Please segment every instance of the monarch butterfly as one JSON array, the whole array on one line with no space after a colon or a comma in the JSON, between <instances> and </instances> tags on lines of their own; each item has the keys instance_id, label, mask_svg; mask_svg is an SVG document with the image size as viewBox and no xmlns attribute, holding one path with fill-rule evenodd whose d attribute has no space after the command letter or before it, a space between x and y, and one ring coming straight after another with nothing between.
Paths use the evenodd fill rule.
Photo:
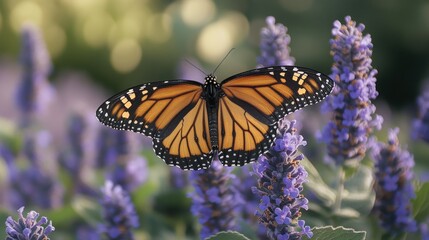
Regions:
<instances>
[{"instance_id":1,"label":"monarch butterfly","mask_svg":"<svg viewBox=\"0 0 429 240\"><path fill-rule=\"evenodd\" d=\"M223 165L240 166L255 160L271 146L275 137L279 120L288 114L308 105L316 103L324 99L332 91L334 83L328 76L307 68L291 66L275 66L250 70L230 77L219 84L213 74L206 75L204 84L195 81L183 80L162 81L143 84L118 93L103 103L96 112L97 117L101 123L110 127L121 130L128 130L141 133L152 138L155 153L169 165L177 166L185 170L207 169L216 155Z\"/></svg>"}]
</instances>

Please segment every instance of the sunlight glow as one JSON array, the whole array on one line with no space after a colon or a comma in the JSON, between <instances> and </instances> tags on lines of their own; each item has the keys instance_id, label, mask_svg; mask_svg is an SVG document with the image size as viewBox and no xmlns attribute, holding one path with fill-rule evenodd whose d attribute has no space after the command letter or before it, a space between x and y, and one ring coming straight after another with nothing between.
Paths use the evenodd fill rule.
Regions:
<instances>
[{"instance_id":1,"label":"sunlight glow","mask_svg":"<svg viewBox=\"0 0 429 240\"><path fill-rule=\"evenodd\" d=\"M105 45L108 38L109 31L110 27L114 24L114 20L107 12L103 11L98 11L88 16L83 25L82 32L83 30L83 38L90 46L95 47L101 47Z\"/></svg>"},{"instance_id":2,"label":"sunlight glow","mask_svg":"<svg viewBox=\"0 0 429 240\"><path fill-rule=\"evenodd\" d=\"M140 62L142 54L142 49L138 42L134 39L124 39L115 44L115 45L111 51L110 60L113 67L117 72L127 73L133 70L137 67Z\"/></svg>"},{"instance_id":3,"label":"sunlight glow","mask_svg":"<svg viewBox=\"0 0 429 240\"><path fill-rule=\"evenodd\" d=\"M186 0L182 2L180 13L183 20L187 25L192 26L199 26L206 23L212 19L216 12L216 8L214 4L211 0Z\"/></svg>"},{"instance_id":4,"label":"sunlight glow","mask_svg":"<svg viewBox=\"0 0 429 240\"><path fill-rule=\"evenodd\" d=\"M54 58L60 55L64 49L66 45L67 39L67 37L63 29L59 26L54 23L52 23L46 27L44 27L45 37L47 47L52 58L53 57Z\"/></svg>"},{"instance_id":5,"label":"sunlight glow","mask_svg":"<svg viewBox=\"0 0 429 240\"><path fill-rule=\"evenodd\" d=\"M201 58L213 64L218 63L223 56L232 48L239 42L243 40L248 35L249 31L249 23L246 17L240 13L236 12L229 12L220 19L204 28L200 34L197 40L197 52Z\"/></svg>"},{"instance_id":6,"label":"sunlight glow","mask_svg":"<svg viewBox=\"0 0 429 240\"><path fill-rule=\"evenodd\" d=\"M31 1L22 1L13 8L11 13L10 16L10 22L11 26L16 32L20 31L23 24L27 22L30 22L38 26L42 26L43 14L41 7L36 3Z\"/></svg>"}]
</instances>

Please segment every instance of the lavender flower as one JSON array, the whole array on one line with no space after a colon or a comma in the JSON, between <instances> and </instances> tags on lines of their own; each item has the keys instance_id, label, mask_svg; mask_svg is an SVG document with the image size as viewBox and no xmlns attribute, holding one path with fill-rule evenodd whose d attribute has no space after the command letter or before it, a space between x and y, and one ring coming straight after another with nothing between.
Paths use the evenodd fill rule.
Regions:
<instances>
[{"instance_id":1,"label":"lavender flower","mask_svg":"<svg viewBox=\"0 0 429 240\"><path fill-rule=\"evenodd\" d=\"M259 221L266 226L267 234L270 239L300 239L304 235L311 238L313 234L308 226L306 226L304 220L298 220L301 215L301 209L308 209L308 201L301 193L303 189L303 183L306 181L307 173L300 163L304 156L298 153L298 147L306 145L306 143L301 135L296 135L295 121L290 122L285 119L280 124L278 134L273 145L265 155L261 155L258 161L254 165L254 172L258 178L258 186L253 188L254 193L260 197L259 205L256 214L259 218Z\"/></svg>"},{"instance_id":2,"label":"lavender flower","mask_svg":"<svg viewBox=\"0 0 429 240\"><path fill-rule=\"evenodd\" d=\"M59 158L62 166L68 171L71 176L73 180L74 190L77 193L84 194L90 196L96 197L98 193L84 181L84 170L86 166L87 160L87 152L85 148L85 131L87 128L87 124L83 116L78 114L75 114L71 116L67 133L68 140L68 144L69 148L65 150L61 153Z\"/></svg>"},{"instance_id":3,"label":"lavender flower","mask_svg":"<svg viewBox=\"0 0 429 240\"><path fill-rule=\"evenodd\" d=\"M267 27L262 28L261 33L261 43L260 41L261 56L257 59L259 67L263 67L279 65L294 65L295 59L290 56L290 48L289 50L290 37L287 33L287 29L284 25L280 24L275 24L275 18L271 16L266 18Z\"/></svg>"},{"instance_id":4,"label":"lavender flower","mask_svg":"<svg viewBox=\"0 0 429 240\"><path fill-rule=\"evenodd\" d=\"M374 211L377 215L383 228L390 234L394 235L406 232L411 232L416 231L417 226L412 216L410 199L415 197L414 189L412 184L414 160L410 153L400 148L397 136L399 129L390 130L387 144L379 143L373 143L373 150L372 155L375 165L375 182L374 187L376 194L376 200L374 206Z\"/></svg>"},{"instance_id":5,"label":"lavender flower","mask_svg":"<svg viewBox=\"0 0 429 240\"><path fill-rule=\"evenodd\" d=\"M250 226L258 226L256 230L257 235L260 240L268 239L265 227L258 221L258 217L254 214L259 204L260 197L253 193L252 188L257 184L257 180L253 174L250 170L251 165L247 165L237 169L237 174L233 181L233 185L237 190L241 199L240 202L243 202L245 204L240 204L238 209L239 209L240 214L244 221L247 221Z\"/></svg>"},{"instance_id":6,"label":"lavender flower","mask_svg":"<svg viewBox=\"0 0 429 240\"><path fill-rule=\"evenodd\" d=\"M420 139L428 143L429 143L429 89L427 89L418 99L418 104L419 110L417 119L413 121L413 125L412 136L415 139Z\"/></svg>"},{"instance_id":7,"label":"lavender flower","mask_svg":"<svg viewBox=\"0 0 429 240\"><path fill-rule=\"evenodd\" d=\"M133 234L131 230L138 227L139 223L138 217L135 211L134 206L127 192L123 190L122 186L115 185L110 181L106 181L105 185L102 189L102 197L101 204L103 208L103 212L102 214L103 218L106 223L101 227L101 232L106 234L107 238L112 240L115 239L121 240L126 239L134 239Z\"/></svg>"},{"instance_id":8,"label":"lavender flower","mask_svg":"<svg viewBox=\"0 0 429 240\"><path fill-rule=\"evenodd\" d=\"M339 21L334 21L334 26L332 31L333 37L330 42L334 61L332 68L332 73L330 77L335 81L336 85L332 93L322 105L322 111L332 113L331 121L325 127L319 137L319 139L327 144L329 157L328 161L337 165L341 165L347 163L351 160L360 160L366 153L368 136L376 129L381 129L382 117L375 114L376 107L370 102L375 99L378 95L375 87L377 71L371 67L372 44L370 35L363 35L364 25L360 24L358 25L348 16L345 18L346 24L342 25Z\"/></svg>"},{"instance_id":9,"label":"lavender flower","mask_svg":"<svg viewBox=\"0 0 429 240\"><path fill-rule=\"evenodd\" d=\"M39 221L39 213L32 211L29 212L26 217L23 216L24 206L18 209L19 218L17 221L13 220L11 216L8 217L6 221L6 233L7 235L6 240L22 240L26 239L37 240L49 240L47 235L54 231L55 229L50 220L49 225L47 217L42 217Z\"/></svg>"},{"instance_id":10,"label":"lavender flower","mask_svg":"<svg viewBox=\"0 0 429 240\"><path fill-rule=\"evenodd\" d=\"M174 188L178 189L182 189L186 187L189 183L188 178L188 171L184 171L179 168L173 167L171 168L169 168L169 179L170 185Z\"/></svg>"},{"instance_id":11,"label":"lavender flower","mask_svg":"<svg viewBox=\"0 0 429 240\"><path fill-rule=\"evenodd\" d=\"M130 192L146 181L148 176L146 160L138 154L136 147L139 143L135 137L135 135L128 132L110 129L108 128L101 128L97 140L97 147L96 164L98 168L107 168L107 178L117 185L121 185L126 191Z\"/></svg>"},{"instance_id":12,"label":"lavender flower","mask_svg":"<svg viewBox=\"0 0 429 240\"><path fill-rule=\"evenodd\" d=\"M27 119L27 122L29 115L41 109L46 102L52 97L52 89L47 80L47 79L52 67L46 47L39 31L35 26L27 25L22 30L22 38L21 61L23 68L23 78L17 93L17 105Z\"/></svg>"},{"instance_id":13,"label":"lavender flower","mask_svg":"<svg viewBox=\"0 0 429 240\"><path fill-rule=\"evenodd\" d=\"M39 206L43 208L54 208L59 206L62 204L63 194L63 189L60 183L56 179L56 177L46 171L41 165L38 156L35 152L36 147L33 138L26 138L24 144L23 153L29 163L28 167L22 169L18 167L14 156L4 147L2 153L7 158L7 162L9 182L9 187L10 191L7 195L9 204L15 209L25 204L29 204Z\"/></svg>"},{"instance_id":14,"label":"lavender flower","mask_svg":"<svg viewBox=\"0 0 429 240\"><path fill-rule=\"evenodd\" d=\"M86 126L85 122L82 116L78 115L73 115L70 120L68 130L68 143L70 147L66 153L61 156L61 162L64 166L72 175L78 179L83 166L84 156L84 152L82 144L83 144L84 133Z\"/></svg>"},{"instance_id":15,"label":"lavender flower","mask_svg":"<svg viewBox=\"0 0 429 240\"><path fill-rule=\"evenodd\" d=\"M230 169L222 166L221 162L214 160L209 169L205 170L192 171L190 174L190 180L195 190L190 196L192 199L192 203L191 212L196 216L197 216L202 227L200 234L202 239L223 230L234 230L236 227L236 211L238 204L235 198L236 193L234 188L233 188L228 184L229 180L234 176L230 174Z\"/></svg>"}]
</instances>

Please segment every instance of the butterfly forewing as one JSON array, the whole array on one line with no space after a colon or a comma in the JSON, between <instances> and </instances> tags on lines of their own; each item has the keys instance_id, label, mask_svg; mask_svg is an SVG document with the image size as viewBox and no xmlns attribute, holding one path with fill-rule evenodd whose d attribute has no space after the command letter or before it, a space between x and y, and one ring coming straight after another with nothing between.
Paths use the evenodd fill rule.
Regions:
<instances>
[{"instance_id":1,"label":"butterfly forewing","mask_svg":"<svg viewBox=\"0 0 429 240\"><path fill-rule=\"evenodd\" d=\"M327 76L313 70L305 68L290 66L276 66L256 69L238 74L227 79L221 83L222 90L226 96L249 112L257 112L265 118L270 119L272 123L276 122L288 114L308 105L314 104L322 100L332 91L333 85L333 81Z\"/></svg>"},{"instance_id":2,"label":"butterfly forewing","mask_svg":"<svg viewBox=\"0 0 429 240\"><path fill-rule=\"evenodd\" d=\"M134 87L124 91L110 98L97 109L97 118L104 124L110 127L120 130L128 130L145 134L146 136L158 138L168 133L172 128L197 102L200 98L202 92L202 88L200 83L189 81L176 80L161 82L149 83Z\"/></svg>"},{"instance_id":3,"label":"butterfly forewing","mask_svg":"<svg viewBox=\"0 0 429 240\"><path fill-rule=\"evenodd\" d=\"M310 69L291 66L279 66L256 69L233 76L223 81L221 87L223 95L219 100L218 119L219 159L226 165L242 165L256 160L260 154L266 152L274 140L276 133L278 121L286 115L306 106L319 102L323 99L332 91L333 83L327 76Z\"/></svg>"}]
</instances>

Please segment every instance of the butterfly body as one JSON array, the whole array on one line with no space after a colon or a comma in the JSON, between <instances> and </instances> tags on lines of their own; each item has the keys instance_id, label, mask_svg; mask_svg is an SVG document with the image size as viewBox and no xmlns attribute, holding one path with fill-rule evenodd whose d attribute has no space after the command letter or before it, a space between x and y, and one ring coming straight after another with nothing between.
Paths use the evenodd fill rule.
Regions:
<instances>
[{"instance_id":1,"label":"butterfly body","mask_svg":"<svg viewBox=\"0 0 429 240\"><path fill-rule=\"evenodd\" d=\"M209 74L205 79L205 84L204 82L202 97L206 102L207 109L208 113L208 117L209 131L212 149L214 155L216 155L218 150L217 125L217 113L216 111L218 107L219 101L220 96L221 98L221 89L219 83L217 83L215 75Z\"/></svg>"},{"instance_id":2,"label":"butterfly body","mask_svg":"<svg viewBox=\"0 0 429 240\"><path fill-rule=\"evenodd\" d=\"M97 117L103 124L119 130L128 130L141 133L152 138L155 153L167 163L188 170L206 169L210 166L211 162L216 156L225 166L240 166L256 160L260 154L266 152L273 143L276 134L278 121L286 115L308 105L319 102L330 93L334 85L333 81L327 76L310 69L291 66L275 66L251 70L230 77L218 84L214 75L210 74L206 76L204 85L196 81L178 80L147 83L126 90L110 98L97 109Z\"/></svg>"}]
</instances>

